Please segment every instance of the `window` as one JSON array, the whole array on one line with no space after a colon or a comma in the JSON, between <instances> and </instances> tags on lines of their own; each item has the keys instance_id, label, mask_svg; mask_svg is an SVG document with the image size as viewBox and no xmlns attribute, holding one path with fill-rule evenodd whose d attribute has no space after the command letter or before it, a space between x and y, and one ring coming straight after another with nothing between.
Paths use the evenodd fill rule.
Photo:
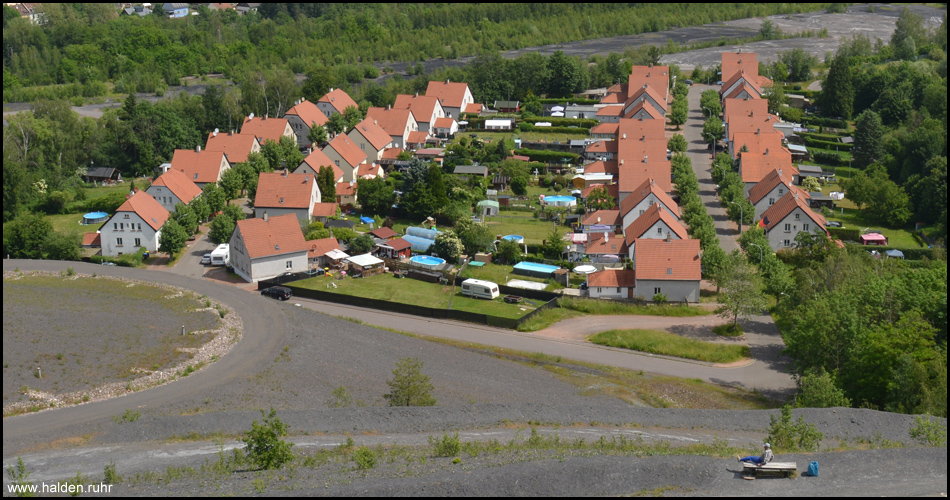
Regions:
<instances>
[{"instance_id":1,"label":"window","mask_svg":"<svg viewBox=\"0 0 950 500\"><path fill-rule=\"evenodd\" d=\"M365 144L362 144L361 142L360 146L361 150L365 150Z\"/></svg>"},{"instance_id":2,"label":"window","mask_svg":"<svg viewBox=\"0 0 950 500\"><path fill-rule=\"evenodd\" d=\"M114 230L116 230L117 232L118 228L118 223L114 223Z\"/></svg>"},{"instance_id":3,"label":"window","mask_svg":"<svg viewBox=\"0 0 950 500\"><path fill-rule=\"evenodd\" d=\"M774 198L769 198L768 202L770 206L774 204L775 202Z\"/></svg>"},{"instance_id":4,"label":"window","mask_svg":"<svg viewBox=\"0 0 950 500\"><path fill-rule=\"evenodd\" d=\"M116 241L116 245L119 246L123 246L123 239L121 238L117 238Z\"/></svg>"},{"instance_id":5,"label":"window","mask_svg":"<svg viewBox=\"0 0 950 500\"><path fill-rule=\"evenodd\" d=\"M618 286L616 290L617 293L621 293L621 287Z\"/></svg>"},{"instance_id":6,"label":"window","mask_svg":"<svg viewBox=\"0 0 950 500\"><path fill-rule=\"evenodd\" d=\"M337 166L341 165L340 164L339 160L335 160L336 167Z\"/></svg>"},{"instance_id":7,"label":"window","mask_svg":"<svg viewBox=\"0 0 950 500\"><path fill-rule=\"evenodd\" d=\"M791 245L791 240L786 239L783 243L785 247L790 247Z\"/></svg>"},{"instance_id":8,"label":"window","mask_svg":"<svg viewBox=\"0 0 950 500\"><path fill-rule=\"evenodd\" d=\"M778 192L779 196L783 195L784 194L784 190L783 188L779 188Z\"/></svg>"},{"instance_id":9,"label":"window","mask_svg":"<svg viewBox=\"0 0 950 500\"><path fill-rule=\"evenodd\" d=\"M658 234L662 235L663 231L662 227L658 227L657 230L657 234Z\"/></svg>"},{"instance_id":10,"label":"window","mask_svg":"<svg viewBox=\"0 0 950 500\"><path fill-rule=\"evenodd\" d=\"M135 245L136 247L140 247L141 245L141 239L139 238L135 238L134 241L135 241Z\"/></svg>"},{"instance_id":11,"label":"window","mask_svg":"<svg viewBox=\"0 0 950 500\"><path fill-rule=\"evenodd\" d=\"M786 232L790 232L791 230L791 224L786 223L784 226L785 233Z\"/></svg>"},{"instance_id":12,"label":"window","mask_svg":"<svg viewBox=\"0 0 950 500\"><path fill-rule=\"evenodd\" d=\"M137 223L137 229L138 231L142 231L141 223Z\"/></svg>"},{"instance_id":13,"label":"window","mask_svg":"<svg viewBox=\"0 0 950 500\"><path fill-rule=\"evenodd\" d=\"M659 287L655 287L654 290L654 295L662 293L661 292L661 288Z\"/></svg>"},{"instance_id":14,"label":"window","mask_svg":"<svg viewBox=\"0 0 950 500\"><path fill-rule=\"evenodd\" d=\"M602 292L602 288L600 287L598 287L597 290L598 293L601 293Z\"/></svg>"},{"instance_id":15,"label":"window","mask_svg":"<svg viewBox=\"0 0 950 500\"><path fill-rule=\"evenodd\" d=\"M286 269L292 269L292 261L286 261Z\"/></svg>"},{"instance_id":16,"label":"window","mask_svg":"<svg viewBox=\"0 0 950 500\"><path fill-rule=\"evenodd\" d=\"M129 219L130 217L130 215L128 214L124 214L124 218L123 216L124 219Z\"/></svg>"},{"instance_id":17,"label":"window","mask_svg":"<svg viewBox=\"0 0 950 500\"><path fill-rule=\"evenodd\" d=\"M795 213L797 214L793 214L795 215L795 219L796 221L800 220L800 215L799 213Z\"/></svg>"},{"instance_id":18,"label":"window","mask_svg":"<svg viewBox=\"0 0 950 500\"><path fill-rule=\"evenodd\" d=\"M672 268L668 268L667 270L667 274L670 275L672 275Z\"/></svg>"},{"instance_id":19,"label":"window","mask_svg":"<svg viewBox=\"0 0 950 500\"><path fill-rule=\"evenodd\" d=\"M639 213L639 215L644 215L642 214L646 211L644 210L640 210Z\"/></svg>"},{"instance_id":20,"label":"window","mask_svg":"<svg viewBox=\"0 0 950 500\"><path fill-rule=\"evenodd\" d=\"M805 223L807 224L803 224L803 230L807 232L808 230L809 232L809 224Z\"/></svg>"}]
</instances>

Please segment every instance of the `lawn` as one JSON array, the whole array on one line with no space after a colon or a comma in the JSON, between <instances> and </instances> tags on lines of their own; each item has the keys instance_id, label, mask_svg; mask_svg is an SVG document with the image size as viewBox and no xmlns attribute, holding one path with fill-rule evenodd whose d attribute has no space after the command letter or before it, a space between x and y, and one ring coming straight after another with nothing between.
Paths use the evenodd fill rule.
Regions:
<instances>
[{"instance_id":1,"label":"lawn","mask_svg":"<svg viewBox=\"0 0 950 500\"><path fill-rule=\"evenodd\" d=\"M55 215L48 215L44 217L50 221L55 231L67 233L71 232L90 233L94 233L100 229L106 222L87 225L83 225L79 223L82 220L84 213L71 213L73 214Z\"/></svg>"},{"instance_id":2,"label":"lawn","mask_svg":"<svg viewBox=\"0 0 950 500\"><path fill-rule=\"evenodd\" d=\"M490 281L500 284L504 284L511 279L516 279L543 283L547 283L547 280L520 275L513 273L513 266L489 263L480 267L466 266L461 275L464 278L471 278ZM550 283L547 289L551 288Z\"/></svg>"},{"instance_id":3,"label":"lawn","mask_svg":"<svg viewBox=\"0 0 950 500\"><path fill-rule=\"evenodd\" d=\"M874 221L863 212L857 209L856 205L850 200L846 198L836 201L837 207L827 220L840 222L847 228L861 229L868 228L880 230L888 240L890 246L905 248L918 248L922 246L914 236L911 228L888 228ZM838 180L849 177L859 170L849 167L838 167L836 176ZM822 193L827 194L834 191L843 191L839 183L827 183L822 188Z\"/></svg>"},{"instance_id":4,"label":"lawn","mask_svg":"<svg viewBox=\"0 0 950 500\"><path fill-rule=\"evenodd\" d=\"M524 237L527 244L540 244L551 236L553 228L557 227L558 232L562 237L569 229L561 225L557 225L553 222L533 218L529 212L501 212L505 215L485 217L485 221L495 235L519 235Z\"/></svg>"},{"instance_id":5,"label":"lawn","mask_svg":"<svg viewBox=\"0 0 950 500\"><path fill-rule=\"evenodd\" d=\"M535 308L525 304L506 304L501 297L494 300L475 299L463 296L460 287L454 287L456 295L452 296L453 287L440 285L411 279L397 279L391 274L383 274L364 278L356 279L346 278L341 280L325 277L317 277L295 282L294 286L360 297L384 300L397 303L435 308L448 308L450 296L452 300L452 309L501 317L518 319ZM331 283L336 284L336 288L326 287Z\"/></svg>"},{"instance_id":6,"label":"lawn","mask_svg":"<svg viewBox=\"0 0 950 500\"><path fill-rule=\"evenodd\" d=\"M728 363L751 357L748 346L730 345L700 341L661 331L633 329L634 330L610 330L590 336L589 340L595 344L628 349L650 353L716 363Z\"/></svg>"},{"instance_id":7,"label":"lawn","mask_svg":"<svg viewBox=\"0 0 950 500\"><path fill-rule=\"evenodd\" d=\"M647 305L639 306L624 302L605 300L564 297L560 297L558 301L558 307L543 310L529 320L519 326L517 330L527 332L541 330L559 321L573 317L585 315L636 315L686 317L699 316L713 314L711 310L698 307L685 307L681 305Z\"/></svg>"}]
</instances>

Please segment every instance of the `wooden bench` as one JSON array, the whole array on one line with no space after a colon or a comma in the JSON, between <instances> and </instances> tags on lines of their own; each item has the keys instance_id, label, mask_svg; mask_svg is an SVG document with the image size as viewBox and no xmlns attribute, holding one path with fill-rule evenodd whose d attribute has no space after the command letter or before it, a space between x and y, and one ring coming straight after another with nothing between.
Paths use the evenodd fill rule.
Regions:
<instances>
[{"instance_id":1,"label":"wooden bench","mask_svg":"<svg viewBox=\"0 0 950 500\"><path fill-rule=\"evenodd\" d=\"M743 472L756 476L760 473L779 473L784 475L784 477L789 477L792 472L797 472L797 464L794 462L771 462L761 466L756 464L743 462Z\"/></svg>"}]
</instances>

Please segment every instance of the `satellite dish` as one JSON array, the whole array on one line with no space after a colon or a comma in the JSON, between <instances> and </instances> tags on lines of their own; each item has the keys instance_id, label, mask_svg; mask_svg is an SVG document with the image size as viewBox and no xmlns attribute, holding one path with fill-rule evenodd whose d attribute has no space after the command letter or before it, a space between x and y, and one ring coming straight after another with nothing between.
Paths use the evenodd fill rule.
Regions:
<instances>
[{"instance_id":1,"label":"satellite dish","mask_svg":"<svg viewBox=\"0 0 950 500\"><path fill-rule=\"evenodd\" d=\"M602 222L601 221L601 217L598 217L597 220L598 223Z\"/></svg>"}]
</instances>

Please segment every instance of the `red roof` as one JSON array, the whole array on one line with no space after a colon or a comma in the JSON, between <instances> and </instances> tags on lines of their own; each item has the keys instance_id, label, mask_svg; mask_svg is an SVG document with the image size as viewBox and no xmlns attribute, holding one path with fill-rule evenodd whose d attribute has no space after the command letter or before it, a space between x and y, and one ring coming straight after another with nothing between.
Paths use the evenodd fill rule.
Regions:
<instances>
[{"instance_id":1,"label":"red roof","mask_svg":"<svg viewBox=\"0 0 950 500\"><path fill-rule=\"evenodd\" d=\"M600 117L621 116L623 112L623 106L606 106L599 109L596 115Z\"/></svg>"},{"instance_id":2,"label":"red roof","mask_svg":"<svg viewBox=\"0 0 950 500\"><path fill-rule=\"evenodd\" d=\"M124 202L116 211L116 215L121 212L131 212L136 214L154 230L159 230L169 217L169 212L164 208L150 195L142 191L138 191Z\"/></svg>"},{"instance_id":3,"label":"red roof","mask_svg":"<svg viewBox=\"0 0 950 500\"><path fill-rule=\"evenodd\" d=\"M315 217L327 217L336 216L338 208L338 203L332 202L334 203L315 203L312 210L311 215Z\"/></svg>"},{"instance_id":4,"label":"red roof","mask_svg":"<svg viewBox=\"0 0 950 500\"><path fill-rule=\"evenodd\" d=\"M643 235L658 222L662 221L675 234L681 239L688 239L688 234L686 228L672 215L666 210L662 209L659 204L654 204L628 226L625 230L625 238L628 245L633 243Z\"/></svg>"},{"instance_id":5,"label":"red roof","mask_svg":"<svg viewBox=\"0 0 950 500\"><path fill-rule=\"evenodd\" d=\"M101 246L101 234L97 232L98 233L86 233L83 235L82 246L87 247L97 247Z\"/></svg>"},{"instance_id":6,"label":"red roof","mask_svg":"<svg viewBox=\"0 0 950 500\"><path fill-rule=\"evenodd\" d=\"M368 232L376 238L387 239L391 238L397 235L393 229L386 227L380 227Z\"/></svg>"},{"instance_id":7,"label":"red roof","mask_svg":"<svg viewBox=\"0 0 950 500\"><path fill-rule=\"evenodd\" d=\"M648 179L654 179L658 187L665 192L670 192L672 188L671 177L671 163L667 158L667 139L642 139L643 136L633 137L629 136L625 139L619 139L618 161L619 165L619 192L631 193L640 186Z\"/></svg>"},{"instance_id":8,"label":"red roof","mask_svg":"<svg viewBox=\"0 0 950 500\"><path fill-rule=\"evenodd\" d=\"M733 141L736 135L740 133L746 132L766 134L778 134L780 139L784 135L773 128L775 121L771 115L766 114L762 115L758 114L752 115L743 115L737 116L733 115L728 125L728 140Z\"/></svg>"},{"instance_id":9,"label":"red roof","mask_svg":"<svg viewBox=\"0 0 950 500\"><path fill-rule=\"evenodd\" d=\"M279 216L263 218L244 219L236 222L237 228L246 248L248 256L253 259L306 251L311 248L311 244L305 240L297 217L291 213Z\"/></svg>"},{"instance_id":10,"label":"red roof","mask_svg":"<svg viewBox=\"0 0 950 500\"><path fill-rule=\"evenodd\" d=\"M644 84L631 92L625 103L625 107L629 106L634 101L642 97L646 100L644 94L654 101L665 111L667 108L667 103L660 92L652 86L647 84Z\"/></svg>"},{"instance_id":11,"label":"red roof","mask_svg":"<svg viewBox=\"0 0 950 500\"><path fill-rule=\"evenodd\" d=\"M404 151L402 148L395 148L391 147L389 148L385 148L382 153L382 159L389 160L397 160L400 153Z\"/></svg>"},{"instance_id":12,"label":"red roof","mask_svg":"<svg viewBox=\"0 0 950 500\"><path fill-rule=\"evenodd\" d=\"M634 208L638 204L651 194L652 194L669 210L678 217L681 217L679 207L666 192L656 186L654 179L647 179L626 197L621 204L621 208L620 213L624 215Z\"/></svg>"},{"instance_id":13,"label":"red roof","mask_svg":"<svg viewBox=\"0 0 950 500\"><path fill-rule=\"evenodd\" d=\"M345 92L338 88L336 89L332 89L317 101L319 102L328 103L337 111L342 114L348 106L358 108L358 104Z\"/></svg>"},{"instance_id":14,"label":"red roof","mask_svg":"<svg viewBox=\"0 0 950 500\"><path fill-rule=\"evenodd\" d=\"M469 113L480 113L483 111L484 107L481 103L469 103L462 112Z\"/></svg>"},{"instance_id":15,"label":"red roof","mask_svg":"<svg viewBox=\"0 0 950 500\"><path fill-rule=\"evenodd\" d=\"M636 271L632 270L609 269L606 269L587 275L588 287L634 287L636 283Z\"/></svg>"},{"instance_id":16,"label":"red roof","mask_svg":"<svg viewBox=\"0 0 950 500\"><path fill-rule=\"evenodd\" d=\"M435 97L439 99L443 107L461 108L465 93L468 88L468 84L460 82L440 81L429 81L425 95Z\"/></svg>"},{"instance_id":17,"label":"red roof","mask_svg":"<svg viewBox=\"0 0 950 500\"><path fill-rule=\"evenodd\" d=\"M623 255L628 254L628 246L622 234L616 234L610 235L607 233L590 233L585 248L585 254L596 254Z\"/></svg>"},{"instance_id":18,"label":"red roof","mask_svg":"<svg viewBox=\"0 0 950 500\"><path fill-rule=\"evenodd\" d=\"M616 226L620 224L622 220L622 218L619 210L597 210L583 219L582 224L585 225L609 225Z\"/></svg>"},{"instance_id":19,"label":"red roof","mask_svg":"<svg viewBox=\"0 0 950 500\"><path fill-rule=\"evenodd\" d=\"M395 109L406 109L411 110L418 123L429 123L437 106L441 108L438 97L432 96L420 95L398 94L392 107Z\"/></svg>"},{"instance_id":20,"label":"red roof","mask_svg":"<svg viewBox=\"0 0 950 500\"><path fill-rule=\"evenodd\" d=\"M399 252L411 248L411 245L412 244L400 237L395 239L387 240L384 244L387 246L391 247L394 251Z\"/></svg>"},{"instance_id":21,"label":"red roof","mask_svg":"<svg viewBox=\"0 0 950 500\"><path fill-rule=\"evenodd\" d=\"M796 195L796 192L789 191L763 213L760 223L760 227L764 227L767 232L779 225L789 214L797 208L799 208L823 230L826 224L825 218L821 215L811 210L805 197Z\"/></svg>"},{"instance_id":22,"label":"red roof","mask_svg":"<svg viewBox=\"0 0 950 500\"><path fill-rule=\"evenodd\" d=\"M757 116L764 116L768 115L768 101L764 99L744 98L746 99L728 98L723 100L724 106L724 123L731 123L734 118L746 116L750 117Z\"/></svg>"},{"instance_id":23,"label":"red roof","mask_svg":"<svg viewBox=\"0 0 950 500\"><path fill-rule=\"evenodd\" d=\"M305 242L309 245L308 254L308 258L317 258L323 256L332 250L341 250L338 241L333 237L324 238L322 239L312 240Z\"/></svg>"},{"instance_id":24,"label":"red roof","mask_svg":"<svg viewBox=\"0 0 950 500\"><path fill-rule=\"evenodd\" d=\"M731 80L733 76L743 71L751 77L758 75L758 65L756 53L748 52L730 53L732 52L723 52L721 60L721 80L725 82Z\"/></svg>"},{"instance_id":25,"label":"red roof","mask_svg":"<svg viewBox=\"0 0 950 500\"><path fill-rule=\"evenodd\" d=\"M225 134L219 133L215 135L212 131L208 137L205 149L208 151L220 151L226 154L230 164L234 164L246 162L250 152L255 151L256 144L259 151L259 144L256 137L252 134L237 134L231 133Z\"/></svg>"},{"instance_id":26,"label":"red roof","mask_svg":"<svg viewBox=\"0 0 950 500\"><path fill-rule=\"evenodd\" d=\"M632 139L661 140L665 140L665 124L663 121L640 119L621 119L618 125L617 134L619 139L627 138Z\"/></svg>"},{"instance_id":27,"label":"red roof","mask_svg":"<svg viewBox=\"0 0 950 500\"><path fill-rule=\"evenodd\" d=\"M307 165L317 173L319 172L320 167L330 167L334 170L335 180L339 180L344 174L341 168L336 165L321 149L315 149L304 159L303 163Z\"/></svg>"},{"instance_id":28,"label":"red roof","mask_svg":"<svg viewBox=\"0 0 950 500\"><path fill-rule=\"evenodd\" d=\"M617 153L617 141L611 140L598 140L591 143L587 146L586 151L590 153Z\"/></svg>"},{"instance_id":29,"label":"red roof","mask_svg":"<svg viewBox=\"0 0 950 500\"><path fill-rule=\"evenodd\" d=\"M639 118L637 116L641 111L647 113L652 119L657 120L664 118L664 115L651 104L644 100L637 103L632 107L629 110L624 116L628 118Z\"/></svg>"},{"instance_id":30,"label":"red roof","mask_svg":"<svg viewBox=\"0 0 950 500\"><path fill-rule=\"evenodd\" d=\"M385 130L388 135L402 137L407 131L410 120L416 120L414 115L409 109L388 109L380 107L370 107L367 111L367 119L372 119L378 125Z\"/></svg>"},{"instance_id":31,"label":"red roof","mask_svg":"<svg viewBox=\"0 0 950 500\"><path fill-rule=\"evenodd\" d=\"M409 144L425 144L428 137L428 133L423 131L412 131L408 133L407 142Z\"/></svg>"},{"instance_id":32,"label":"red roof","mask_svg":"<svg viewBox=\"0 0 950 500\"><path fill-rule=\"evenodd\" d=\"M280 172L261 172L259 176L258 185L254 204L256 208L276 208L299 209L304 208L310 210L314 184L315 186L315 176L311 174L286 174L281 170Z\"/></svg>"},{"instance_id":33,"label":"red roof","mask_svg":"<svg viewBox=\"0 0 950 500\"><path fill-rule=\"evenodd\" d=\"M340 134L335 137L324 149L325 152L327 148L332 148L351 168L356 166L363 162L367 157L365 153L350 139L346 135Z\"/></svg>"},{"instance_id":34,"label":"red roof","mask_svg":"<svg viewBox=\"0 0 950 500\"><path fill-rule=\"evenodd\" d=\"M618 160L607 160L605 161L596 161L585 166L584 169L584 173L604 173L616 176L618 175Z\"/></svg>"},{"instance_id":35,"label":"red roof","mask_svg":"<svg viewBox=\"0 0 950 500\"><path fill-rule=\"evenodd\" d=\"M733 76L729 81L725 81L721 89L721 93L728 91L731 87L741 80L745 83L743 85L748 86L754 92L749 92L750 95L756 95L761 96L761 90L758 86L758 77L757 72L753 75L743 70ZM736 95L733 91L728 97L733 97Z\"/></svg>"},{"instance_id":36,"label":"red roof","mask_svg":"<svg viewBox=\"0 0 950 500\"><path fill-rule=\"evenodd\" d=\"M171 168L178 170L184 173L187 178L195 183L206 183L217 182L223 172L225 153L218 151L200 151L175 149L171 163Z\"/></svg>"},{"instance_id":37,"label":"red roof","mask_svg":"<svg viewBox=\"0 0 950 500\"><path fill-rule=\"evenodd\" d=\"M292 134L292 129L289 129L289 124L287 120L282 118L270 118L264 117L245 118L241 130L241 134L250 134L256 136L261 143L267 140L272 140L279 143L281 137L284 136L288 129L291 131L289 138Z\"/></svg>"},{"instance_id":38,"label":"red roof","mask_svg":"<svg viewBox=\"0 0 950 500\"><path fill-rule=\"evenodd\" d=\"M668 97L669 81L669 66L633 66L628 81L628 96L637 89L646 84L651 86L657 92L661 99L665 101Z\"/></svg>"},{"instance_id":39,"label":"red roof","mask_svg":"<svg viewBox=\"0 0 950 500\"><path fill-rule=\"evenodd\" d=\"M171 168L164 173L152 182L150 186L164 186L176 197L183 203L187 204L197 196L201 194L202 190L181 171Z\"/></svg>"},{"instance_id":40,"label":"red roof","mask_svg":"<svg viewBox=\"0 0 950 500\"><path fill-rule=\"evenodd\" d=\"M599 134L604 134L616 136L618 132L620 124L618 123L602 123L595 126L590 129L590 135Z\"/></svg>"},{"instance_id":41,"label":"red roof","mask_svg":"<svg viewBox=\"0 0 950 500\"><path fill-rule=\"evenodd\" d=\"M619 198L619 193L618 184L610 184L606 186L602 184L593 184L587 187L586 187L581 190L581 198L585 199L589 197L591 192L598 188L606 188L608 195L614 199L615 203Z\"/></svg>"},{"instance_id":42,"label":"red roof","mask_svg":"<svg viewBox=\"0 0 950 500\"><path fill-rule=\"evenodd\" d=\"M700 241L693 239L668 240L662 239L638 239L635 243L635 267L638 280L654 280L658 281L671 280L700 281L701 277Z\"/></svg>"},{"instance_id":43,"label":"red roof","mask_svg":"<svg viewBox=\"0 0 950 500\"><path fill-rule=\"evenodd\" d=\"M365 176L374 177L381 176L382 170L379 164L373 163L363 163L359 165L357 172L357 178L362 178Z\"/></svg>"},{"instance_id":44,"label":"red roof","mask_svg":"<svg viewBox=\"0 0 950 500\"><path fill-rule=\"evenodd\" d=\"M324 113L320 111L316 104L305 99L291 108L285 113L285 117L288 115L293 115L297 116L309 127L326 125L328 119Z\"/></svg>"},{"instance_id":45,"label":"red roof","mask_svg":"<svg viewBox=\"0 0 950 500\"><path fill-rule=\"evenodd\" d=\"M810 199L811 195L802 189L794 185L789 171L780 169L774 169L765 176L765 177L749 190L748 200L755 205L771 192L775 188L781 184L787 185L790 191L799 191L800 195Z\"/></svg>"},{"instance_id":46,"label":"red roof","mask_svg":"<svg viewBox=\"0 0 950 500\"><path fill-rule=\"evenodd\" d=\"M610 93L608 94L600 100L600 104L621 104L625 101L626 93L625 91L622 93Z\"/></svg>"},{"instance_id":47,"label":"red roof","mask_svg":"<svg viewBox=\"0 0 950 500\"><path fill-rule=\"evenodd\" d=\"M797 168L793 166L790 153L784 149L777 152L769 152L769 154L757 154L749 152L741 153L740 168L740 172L744 183L758 183L763 179L772 171L776 169L781 169L793 176L799 173Z\"/></svg>"},{"instance_id":48,"label":"red roof","mask_svg":"<svg viewBox=\"0 0 950 500\"><path fill-rule=\"evenodd\" d=\"M392 139L389 134L372 119L366 118L360 122L352 129L350 133L357 133L361 135L378 151L383 149L392 143Z\"/></svg>"},{"instance_id":49,"label":"red roof","mask_svg":"<svg viewBox=\"0 0 950 500\"><path fill-rule=\"evenodd\" d=\"M337 183L335 191L337 196L351 196L355 195L356 189L356 183L340 182Z\"/></svg>"},{"instance_id":50,"label":"red roof","mask_svg":"<svg viewBox=\"0 0 950 500\"><path fill-rule=\"evenodd\" d=\"M446 117L437 118L434 123L434 128L439 128L450 129L455 121L454 118Z\"/></svg>"}]
</instances>

